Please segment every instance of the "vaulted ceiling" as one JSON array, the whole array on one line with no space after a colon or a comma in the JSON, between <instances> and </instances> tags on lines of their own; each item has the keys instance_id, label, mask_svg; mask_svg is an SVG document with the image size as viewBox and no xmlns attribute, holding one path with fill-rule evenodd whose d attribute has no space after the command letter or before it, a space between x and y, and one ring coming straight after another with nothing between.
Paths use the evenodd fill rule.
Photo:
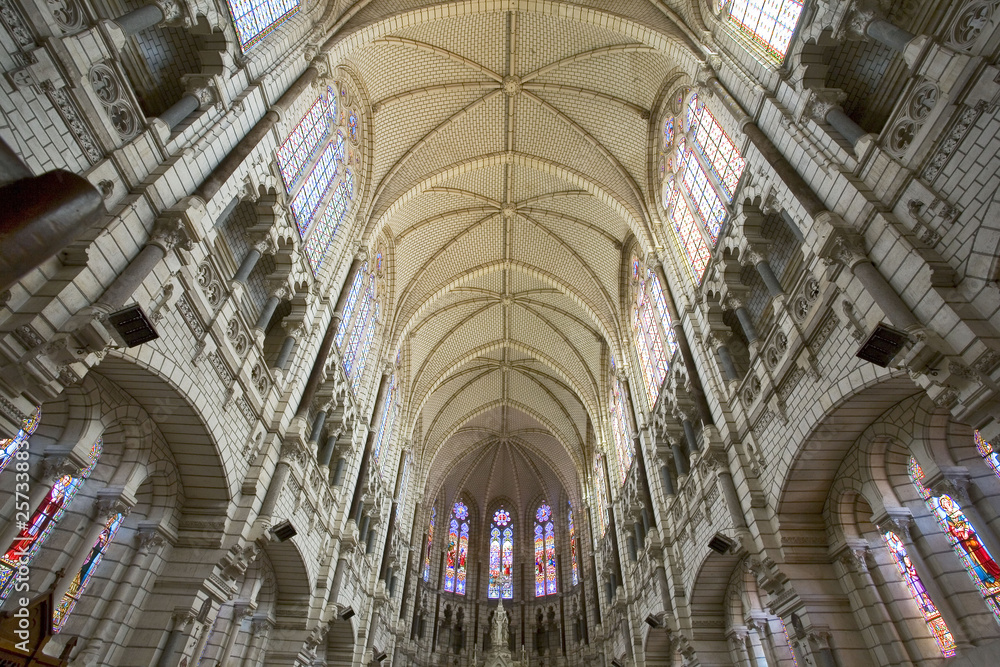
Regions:
<instances>
[{"instance_id":1,"label":"vaulted ceiling","mask_svg":"<svg viewBox=\"0 0 1000 667\"><path fill-rule=\"evenodd\" d=\"M406 349L405 387L408 411L403 420L426 476L425 493L449 503L462 490L476 497L481 511L497 495L525 504L539 494L577 500L605 403L607 356L620 360L630 341L623 335L621 286L622 246L633 235L644 252L654 250L653 226L656 221L652 172L659 132L655 122L665 96L696 63L685 36L662 3L636 0L581 4L507 1L455 3L411 10L408 3L370 3L345 27L334 57L362 81L373 110L369 130L374 148L364 214L367 240L383 235L394 244L388 330L390 345Z\"/></svg>"}]
</instances>

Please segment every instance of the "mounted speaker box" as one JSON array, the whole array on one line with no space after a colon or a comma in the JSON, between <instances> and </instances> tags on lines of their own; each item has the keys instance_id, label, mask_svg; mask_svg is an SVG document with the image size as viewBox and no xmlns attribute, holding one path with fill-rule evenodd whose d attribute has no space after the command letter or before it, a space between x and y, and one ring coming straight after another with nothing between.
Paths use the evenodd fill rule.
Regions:
<instances>
[{"instance_id":1,"label":"mounted speaker box","mask_svg":"<svg viewBox=\"0 0 1000 667\"><path fill-rule=\"evenodd\" d=\"M109 314L107 320L121 338L129 348L134 347L158 338L158 334L154 328L152 323L138 304L133 305Z\"/></svg>"},{"instance_id":2,"label":"mounted speaker box","mask_svg":"<svg viewBox=\"0 0 1000 667\"><path fill-rule=\"evenodd\" d=\"M900 351L909 339L906 333L880 322L858 350L856 357L881 367L885 368Z\"/></svg>"},{"instance_id":3,"label":"mounted speaker box","mask_svg":"<svg viewBox=\"0 0 1000 667\"><path fill-rule=\"evenodd\" d=\"M721 533L716 533L709 542L707 546L714 551L721 554L727 553L735 544L735 542Z\"/></svg>"},{"instance_id":4,"label":"mounted speaker box","mask_svg":"<svg viewBox=\"0 0 1000 667\"><path fill-rule=\"evenodd\" d=\"M271 532L279 541L283 542L297 535L297 531L289 520L284 520L271 528Z\"/></svg>"}]
</instances>

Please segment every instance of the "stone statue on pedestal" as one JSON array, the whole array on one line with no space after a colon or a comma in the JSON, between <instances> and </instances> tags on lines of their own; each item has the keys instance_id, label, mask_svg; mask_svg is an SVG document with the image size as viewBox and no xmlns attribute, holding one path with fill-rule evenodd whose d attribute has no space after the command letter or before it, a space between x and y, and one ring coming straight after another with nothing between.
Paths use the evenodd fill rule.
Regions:
<instances>
[{"instance_id":1,"label":"stone statue on pedestal","mask_svg":"<svg viewBox=\"0 0 1000 667\"><path fill-rule=\"evenodd\" d=\"M501 599L494 613L490 636L492 645L486 656L485 667L512 667L517 664L512 659L509 647L509 618Z\"/></svg>"}]
</instances>

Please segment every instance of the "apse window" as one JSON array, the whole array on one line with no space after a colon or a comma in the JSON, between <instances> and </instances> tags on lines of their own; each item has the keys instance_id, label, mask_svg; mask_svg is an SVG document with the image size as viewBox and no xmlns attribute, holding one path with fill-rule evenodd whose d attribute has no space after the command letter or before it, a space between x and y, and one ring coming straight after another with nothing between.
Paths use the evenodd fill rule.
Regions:
<instances>
[{"instance_id":1,"label":"apse window","mask_svg":"<svg viewBox=\"0 0 1000 667\"><path fill-rule=\"evenodd\" d=\"M259 43L280 25L299 11L299 4L297 0L227 0L227 1L243 54L247 52Z\"/></svg>"}]
</instances>

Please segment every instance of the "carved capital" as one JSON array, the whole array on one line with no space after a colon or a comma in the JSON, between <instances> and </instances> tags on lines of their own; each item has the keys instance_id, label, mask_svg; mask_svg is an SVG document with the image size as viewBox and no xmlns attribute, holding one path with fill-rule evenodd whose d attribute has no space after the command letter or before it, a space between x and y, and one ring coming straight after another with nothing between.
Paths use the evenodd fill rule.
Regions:
<instances>
[{"instance_id":1,"label":"carved capital","mask_svg":"<svg viewBox=\"0 0 1000 667\"><path fill-rule=\"evenodd\" d=\"M123 489L106 488L98 492L96 505L98 518L102 520L106 520L118 514L124 515L128 515L135 503L135 499L127 497Z\"/></svg>"},{"instance_id":2,"label":"carved capital","mask_svg":"<svg viewBox=\"0 0 1000 667\"><path fill-rule=\"evenodd\" d=\"M805 114L818 122L826 122L826 115L835 108L840 107L843 102L846 98L846 92L836 89L818 89L811 92L806 104Z\"/></svg>"},{"instance_id":3,"label":"carved capital","mask_svg":"<svg viewBox=\"0 0 1000 667\"><path fill-rule=\"evenodd\" d=\"M859 238L839 233L835 239L831 251L831 258L845 266L851 270L858 264L864 262L869 261L862 242Z\"/></svg>"},{"instance_id":4,"label":"carved capital","mask_svg":"<svg viewBox=\"0 0 1000 667\"><path fill-rule=\"evenodd\" d=\"M54 481L68 475L73 476L78 474L81 467L66 456L47 456L43 461L43 475L47 481Z\"/></svg>"},{"instance_id":5,"label":"carved capital","mask_svg":"<svg viewBox=\"0 0 1000 667\"><path fill-rule=\"evenodd\" d=\"M145 553L154 554L167 542L163 535L157 527L141 527L136 533L135 538L137 547L140 552Z\"/></svg>"},{"instance_id":6,"label":"carved capital","mask_svg":"<svg viewBox=\"0 0 1000 667\"><path fill-rule=\"evenodd\" d=\"M158 246L168 253L176 247L190 251L193 246L185 224L178 216L169 215L159 218L155 223L148 242L149 244Z\"/></svg>"},{"instance_id":7,"label":"carved capital","mask_svg":"<svg viewBox=\"0 0 1000 667\"><path fill-rule=\"evenodd\" d=\"M153 2L161 11L164 17L160 24L171 27L190 27L190 21L184 19L181 4L175 0L153 0Z\"/></svg>"},{"instance_id":8,"label":"carved capital","mask_svg":"<svg viewBox=\"0 0 1000 667\"><path fill-rule=\"evenodd\" d=\"M895 508L891 510L886 508L886 513L882 516L873 516L872 521L882 533L891 531L901 538L905 541L911 540L910 527L912 523L912 516L906 508Z\"/></svg>"}]
</instances>

